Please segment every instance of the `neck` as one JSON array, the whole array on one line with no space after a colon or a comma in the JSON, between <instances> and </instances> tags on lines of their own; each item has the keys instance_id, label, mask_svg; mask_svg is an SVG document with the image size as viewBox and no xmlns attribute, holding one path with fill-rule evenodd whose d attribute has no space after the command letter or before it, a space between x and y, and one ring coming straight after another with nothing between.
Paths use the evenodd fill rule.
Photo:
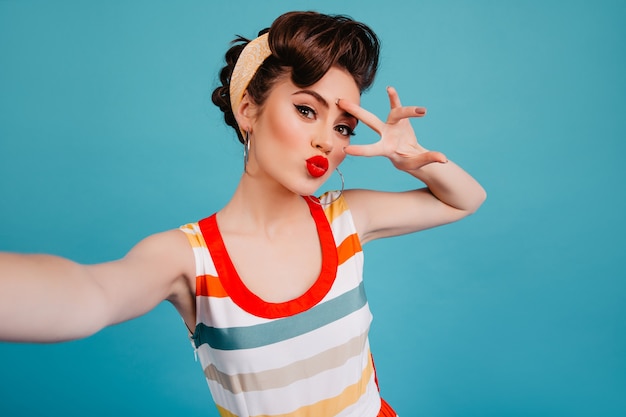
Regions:
<instances>
[{"instance_id":1,"label":"neck","mask_svg":"<svg viewBox=\"0 0 626 417\"><path fill-rule=\"evenodd\" d=\"M272 229L283 225L292 223L295 219L310 216L307 203L301 196L275 183L267 183L244 173L230 201L219 211L218 216L223 225L229 224L241 229L248 230Z\"/></svg>"}]
</instances>

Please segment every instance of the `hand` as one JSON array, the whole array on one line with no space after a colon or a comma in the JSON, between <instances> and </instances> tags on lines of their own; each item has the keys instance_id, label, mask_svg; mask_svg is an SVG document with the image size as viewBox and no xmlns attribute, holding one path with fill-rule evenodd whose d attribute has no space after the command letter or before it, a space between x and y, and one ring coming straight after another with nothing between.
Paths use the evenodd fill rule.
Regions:
<instances>
[{"instance_id":1,"label":"hand","mask_svg":"<svg viewBox=\"0 0 626 417\"><path fill-rule=\"evenodd\" d=\"M423 117L426 113L426 109L422 107L410 106L402 107L397 91L389 86L387 90L391 109L386 122L381 121L378 117L356 104L341 99L337 100L337 106L354 116L380 135L380 140L375 143L364 145L350 145L345 148L345 154L357 156L384 156L390 159L394 166L398 169L405 171L415 170L432 163L447 163L447 158L442 153L429 151L419 145L409 119L413 117Z\"/></svg>"}]
</instances>

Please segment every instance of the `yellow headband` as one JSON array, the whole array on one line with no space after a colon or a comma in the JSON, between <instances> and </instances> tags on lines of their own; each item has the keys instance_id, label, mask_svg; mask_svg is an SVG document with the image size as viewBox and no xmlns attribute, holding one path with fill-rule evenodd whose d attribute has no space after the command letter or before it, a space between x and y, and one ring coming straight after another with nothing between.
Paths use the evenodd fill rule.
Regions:
<instances>
[{"instance_id":1,"label":"yellow headband","mask_svg":"<svg viewBox=\"0 0 626 417\"><path fill-rule=\"evenodd\" d=\"M266 58L272 54L268 42L268 33L266 33L249 42L245 47L238 58L231 76L230 85L230 94L231 108L234 114L236 114L243 98L244 93L255 74ZM244 137L246 132L240 129Z\"/></svg>"}]
</instances>

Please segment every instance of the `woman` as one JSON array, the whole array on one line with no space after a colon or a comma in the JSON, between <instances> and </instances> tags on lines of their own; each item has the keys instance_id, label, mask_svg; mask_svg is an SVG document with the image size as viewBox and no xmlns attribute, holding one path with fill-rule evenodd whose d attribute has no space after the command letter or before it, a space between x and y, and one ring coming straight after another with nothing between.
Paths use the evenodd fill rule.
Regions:
<instances>
[{"instance_id":1,"label":"woman","mask_svg":"<svg viewBox=\"0 0 626 417\"><path fill-rule=\"evenodd\" d=\"M461 219L475 211L485 199L484 189L469 175L439 152L426 151L416 140L409 118L424 116L425 108L402 106L394 88L388 88L391 110L385 123L359 106L360 94L372 84L377 67L379 46L376 36L367 26L345 17L295 11L281 16L253 42L240 38L227 53L220 85L212 96L244 146L244 172L231 200L218 212L198 222L147 237L120 260L98 265L80 265L62 258L43 255L0 254L0 339L9 341L52 342L86 337L109 325L128 320L148 312L163 300L169 300L177 309L189 329L218 410L222 416L363 416L396 415L379 395L367 337L371 316L363 290L361 245L375 239L410 233ZM348 155L388 157L395 167L422 181L428 187L401 193L353 190L330 192L318 199L312 195ZM376 144L350 146L350 138L359 120L382 136Z\"/></svg>"}]
</instances>

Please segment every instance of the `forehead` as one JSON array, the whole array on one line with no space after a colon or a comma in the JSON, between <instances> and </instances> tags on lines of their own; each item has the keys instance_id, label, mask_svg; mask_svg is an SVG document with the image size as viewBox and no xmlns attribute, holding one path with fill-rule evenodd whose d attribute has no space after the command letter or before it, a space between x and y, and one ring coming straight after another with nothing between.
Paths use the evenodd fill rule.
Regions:
<instances>
[{"instance_id":1,"label":"forehead","mask_svg":"<svg viewBox=\"0 0 626 417\"><path fill-rule=\"evenodd\" d=\"M357 84L351 74L342 68L336 67L331 67L327 73L318 81L314 84L303 88L297 86L292 82L290 77L286 77L275 85L275 90L280 90L284 92L292 94L301 90L307 90L316 92L320 96L329 103L333 103L339 98L348 100L357 104L360 102L360 91Z\"/></svg>"}]
</instances>

